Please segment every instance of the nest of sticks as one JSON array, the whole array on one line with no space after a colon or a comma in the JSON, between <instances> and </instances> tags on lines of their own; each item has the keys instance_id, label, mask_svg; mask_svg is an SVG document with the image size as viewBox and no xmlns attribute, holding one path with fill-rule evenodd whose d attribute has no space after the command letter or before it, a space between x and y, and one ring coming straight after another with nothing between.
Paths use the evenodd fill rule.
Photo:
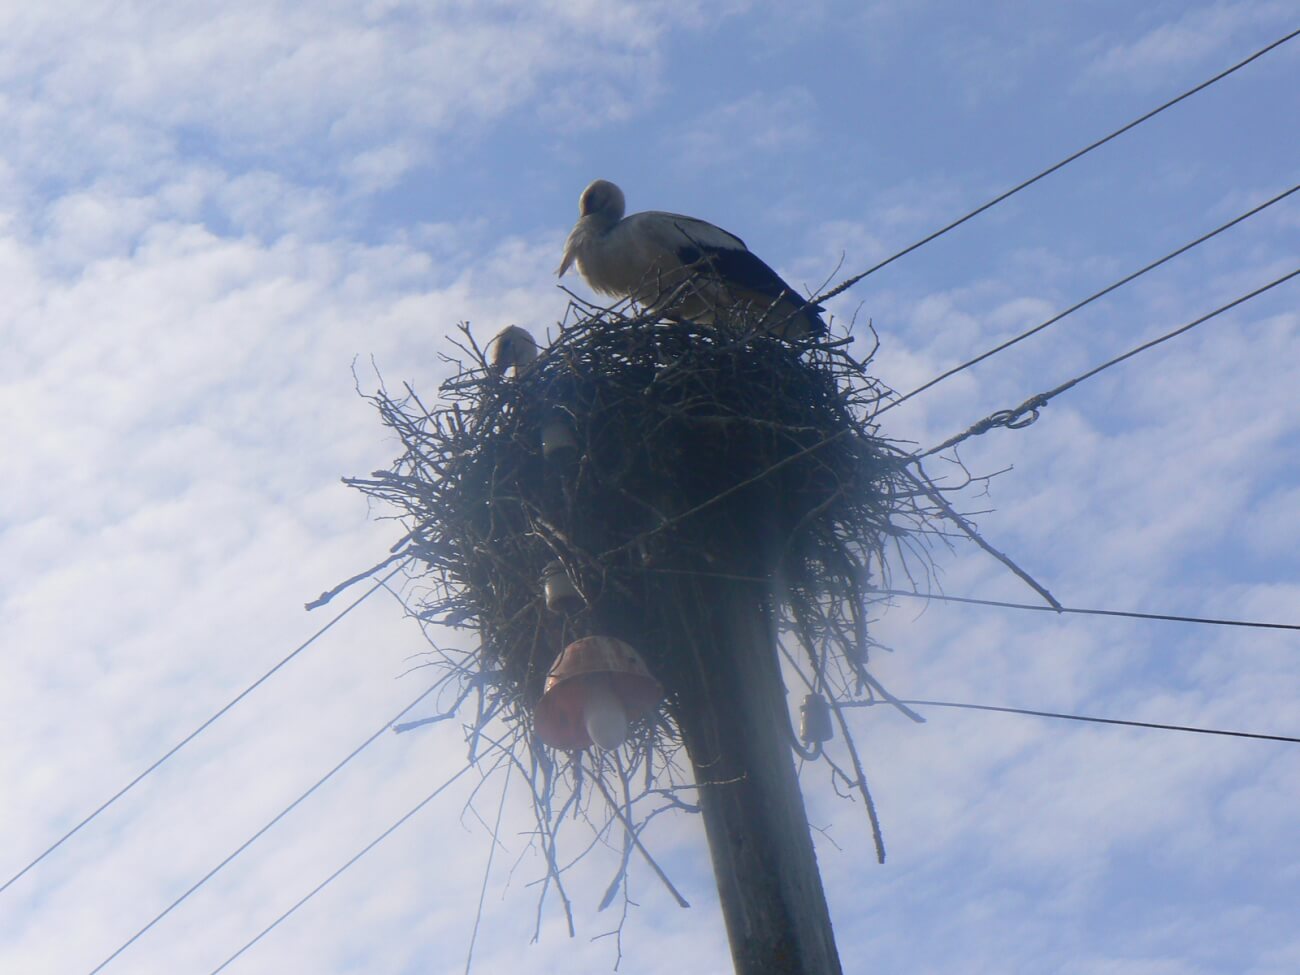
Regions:
<instances>
[{"instance_id":1,"label":"nest of sticks","mask_svg":"<svg viewBox=\"0 0 1300 975\"><path fill-rule=\"evenodd\" d=\"M612 809L598 829L627 825L626 851L639 844L629 824L670 808L692 807L680 790L692 787L677 758L682 739L678 712L701 650L690 635L706 626L720 586L748 586L764 606L786 660L810 689L836 702L886 693L870 675L869 607L892 573L906 573L912 588L930 585L932 541L960 522L935 485L907 463L912 455L882 437L872 418L889 394L849 352L850 338L790 340L765 334L756 316L705 326L573 304L556 337L532 363L508 375L493 369L468 326L462 327L439 403L428 407L408 385L399 396L384 390L370 398L403 450L391 469L345 481L385 505L406 529L392 556L408 566L407 603L434 645L426 663L440 667L452 700L440 717L466 712L473 761L491 727L491 742L530 782L552 880L561 881L553 831L566 812L602 795ZM637 648L668 694L659 710L636 724L618 752L557 753L535 740L531 719L549 667L569 641L594 633L622 638ZM804 756L826 759L838 792L858 791L866 801L881 857L879 828L847 725L840 719L843 748ZM557 560L582 595L583 609L566 616L547 610L542 573ZM447 627L472 632L469 648L448 647Z\"/></svg>"}]
</instances>

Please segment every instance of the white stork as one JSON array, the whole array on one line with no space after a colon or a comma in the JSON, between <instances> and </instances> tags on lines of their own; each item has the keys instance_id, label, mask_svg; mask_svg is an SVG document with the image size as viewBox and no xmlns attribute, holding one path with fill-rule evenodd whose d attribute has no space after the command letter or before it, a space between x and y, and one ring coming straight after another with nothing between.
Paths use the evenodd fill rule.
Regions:
<instances>
[{"instance_id":1,"label":"white stork","mask_svg":"<svg viewBox=\"0 0 1300 975\"><path fill-rule=\"evenodd\" d=\"M538 347L534 338L528 331L518 326L512 325L504 329L494 337L489 347L489 367L495 374L502 375L508 369L513 367L516 375L538 357Z\"/></svg>"},{"instance_id":2,"label":"white stork","mask_svg":"<svg viewBox=\"0 0 1300 975\"><path fill-rule=\"evenodd\" d=\"M734 235L703 220L666 212L646 211L625 217L625 196L616 184L599 178L586 187L580 199L580 218L568 237L557 275L562 276L575 262L586 283L598 293L631 299L651 308L677 294L671 308L663 308L665 316L713 325L720 310L748 306L771 323L771 332L793 338L825 333L820 307L807 301Z\"/></svg>"}]
</instances>

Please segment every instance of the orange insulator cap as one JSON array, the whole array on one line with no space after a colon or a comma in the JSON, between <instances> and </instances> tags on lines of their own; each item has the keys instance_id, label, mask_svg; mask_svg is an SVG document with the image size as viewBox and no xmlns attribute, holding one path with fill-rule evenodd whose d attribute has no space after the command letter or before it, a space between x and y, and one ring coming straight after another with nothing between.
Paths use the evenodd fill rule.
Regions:
<instances>
[{"instance_id":1,"label":"orange insulator cap","mask_svg":"<svg viewBox=\"0 0 1300 975\"><path fill-rule=\"evenodd\" d=\"M534 714L536 735L544 744L560 749L580 749L590 747L593 743L586 727L586 706L595 689L602 684L610 689L625 711L628 721L632 721L653 709L663 697L663 688L649 672L637 651L625 642L611 637L591 636L573 642L558 656L548 672L544 692Z\"/></svg>"}]
</instances>

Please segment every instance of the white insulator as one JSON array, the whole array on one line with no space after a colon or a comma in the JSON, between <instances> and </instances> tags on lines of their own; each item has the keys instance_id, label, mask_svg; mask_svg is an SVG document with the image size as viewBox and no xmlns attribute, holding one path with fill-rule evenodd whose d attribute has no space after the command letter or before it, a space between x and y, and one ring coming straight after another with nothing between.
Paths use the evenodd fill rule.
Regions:
<instances>
[{"instance_id":1,"label":"white insulator","mask_svg":"<svg viewBox=\"0 0 1300 975\"><path fill-rule=\"evenodd\" d=\"M590 682L584 707L584 719L588 735L597 746L605 750L615 749L623 743L627 736L628 722L626 711L606 680L597 679Z\"/></svg>"}]
</instances>

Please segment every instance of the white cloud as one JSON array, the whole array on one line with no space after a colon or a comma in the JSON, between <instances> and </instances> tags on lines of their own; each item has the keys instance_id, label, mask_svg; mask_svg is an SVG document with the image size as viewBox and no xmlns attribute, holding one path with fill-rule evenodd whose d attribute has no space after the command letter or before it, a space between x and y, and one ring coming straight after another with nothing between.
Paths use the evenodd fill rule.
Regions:
<instances>
[{"instance_id":1,"label":"white cloud","mask_svg":"<svg viewBox=\"0 0 1300 975\"><path fill-rule=\"evenodd\" d=\"M155 9L134 5L47 5L10 16L0 50L7 96L0 104L0 127L18 164L48 180L76 186L105 171L138 180L184 154L218 160L233 170L268 165L301 174L308 182L351 174L360 193L383 187L412 166L429 161L445 139L472 140L497 118L526 105L557 106L578 125L618 116L647 95L655 71L656 45L671 25L704 23L706 19L664 4L373 5L367 8L241 2L215 9L183 3Z\"/></svg>"},{"instance_id":2,"label":"white cloud","mask_svg":"<svg viewBox=\"0 0 1300 975\"><path fill-rule=\"evenodd\" d=\"M751 156L761 157L792 149L812 148L818 131L816 102L805 88L793 87L774 93L754 93L707 110L665 138L663 150L679 167L734 167Z\"/></svg>"},{"instance_id":3,"label":"white cloud","mask_svg":"<svg viewBox=\"0 0 1300 975\"><path fill-rule=\"evenodd\" d=\"M1117 81L1150 85L1167 79L1171 71L1206 62L1210 57L1221 56L1225 48L1238 43L1243 36L1257 36L1259 28L1287 27L1295 9L1284 2L1247 3L1235 2L1218 2L1196 7L1160 24L1133 41L1111 43L1084 68L1084 77L1100 81Z\"/></svg>"}]
</instances>

